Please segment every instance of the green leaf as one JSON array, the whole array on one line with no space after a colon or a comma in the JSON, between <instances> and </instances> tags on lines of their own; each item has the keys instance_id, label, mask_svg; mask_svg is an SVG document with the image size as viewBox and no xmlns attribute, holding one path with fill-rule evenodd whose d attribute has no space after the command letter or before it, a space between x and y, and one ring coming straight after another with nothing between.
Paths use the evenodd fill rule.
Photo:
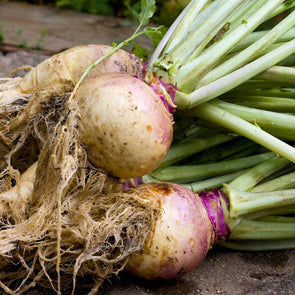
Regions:
<instances>
[{"instance_id":1,"label":"green leaf","mask_svg":"<svg viewBox=\"0 0 295 295\"><path fill-rule=\"evenodd\" d=\"M22 27L21 29L18 29L17 34L18 36L22 35L23 31Z\"/></svg>"},{"instance_id":2,"label":"green leaf","mask_svg":"<svg viewBox=\"0 0 295 295\"><path fill-rule=\"evenodd\" d=\"M47 33L47 29L42 29L41 32L40 32L42 37L45 37L46 36L48 32Z\"/></svg>"},{"instance_id":3,"label":"green leaf","mask_svg":"<svg viewBox=\"0 0 295 295\"><path fill-rule=\"evenodd\" d=\"M147 27L144 31L146 36L152 40L154 48L156 48L159 43L165 34L167 30L168 29L164 26L159 26L161 27Z\"/></svg>"},{"instance_id":4,"label":"green leaf","mask_svg":"<svg viewBox=\"0 0 295 295\"><path fill-rule=\"evenodd\" d=\"M134 42L133 41L133 46L132 53L136 55L138 57L143 59L143 61L147 61L148 59L149 50L146 49L139 45L138 43Z\"/></svg>"},{"instance_id":5,"label":"green leaf","mask_svg":"<svg viewBox=\"0 0 295 295\"><path fill-rule=\"evenodd\" d=\"M141 0L141 11L139 14L139 15L138 19L141 25L147 25L149 22L149 20L153 15L156 9L155 0Z\"/></svg>"}]
</instances>

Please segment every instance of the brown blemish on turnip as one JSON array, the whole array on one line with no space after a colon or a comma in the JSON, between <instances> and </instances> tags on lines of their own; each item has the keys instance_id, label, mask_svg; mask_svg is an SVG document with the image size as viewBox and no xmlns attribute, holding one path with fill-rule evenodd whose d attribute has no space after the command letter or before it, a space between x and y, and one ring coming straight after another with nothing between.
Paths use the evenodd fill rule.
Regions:
<instances>
[{"instance_id":1,"label":"brown blemish on turnip","mask_svg":"<svg viewBox=\"0 0 295 295\"><path fill-rule=\"evenodd\" d=\"M146 128L148 132L152 132L153 129L151 125L148 125Z\"/></svg>"},{"instance_id":2,"label":"brown blemish on turnip","mask_svg":"<svg viewBox=\"0 0 295 295\"><path fill-rule=\"evenodd\" d=\"M154 190L155 192L160 194L163 195L170 195L168 194L172 193L171 187L168 184L164 183L155 183Z\"/></svg>"}]
</instances>

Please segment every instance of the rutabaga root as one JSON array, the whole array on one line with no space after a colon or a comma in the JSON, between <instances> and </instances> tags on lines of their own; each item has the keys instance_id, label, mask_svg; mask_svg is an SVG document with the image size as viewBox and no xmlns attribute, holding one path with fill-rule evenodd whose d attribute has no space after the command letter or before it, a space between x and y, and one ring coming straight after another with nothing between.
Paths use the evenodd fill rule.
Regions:
<instances>
[{"instance_id":1,"label":"rutabaga root","mask_svg":"<svg viewBox=\"0 0 295 295\"><path fill-rule=\"evenodd\" d=\"M152 206L149 201L141 198L135 193L122 193L120 183L89 163L86 152L78 140L78 130L79 114L78 109L73 105L63 114L52 130L40 153L36 170L36 176L33 187L25 200L27 204L23 210L25 214L17 214L17 198L9 196L3 197L0 202L11 208L9 216L2 214L0 232L0 285L7 294L21 294L29 288L38 284L52 288L58 292L63 288L70 288L75 289L77 279L87 277L93 281L88 294L95 294L103 280L112 274L120 271L125 265L129 256L141 248L149 231L154 218ZM21 198L21 189L14 192ZM24 175L15 179L20 181Z\"/></svg>"}]
</instances>

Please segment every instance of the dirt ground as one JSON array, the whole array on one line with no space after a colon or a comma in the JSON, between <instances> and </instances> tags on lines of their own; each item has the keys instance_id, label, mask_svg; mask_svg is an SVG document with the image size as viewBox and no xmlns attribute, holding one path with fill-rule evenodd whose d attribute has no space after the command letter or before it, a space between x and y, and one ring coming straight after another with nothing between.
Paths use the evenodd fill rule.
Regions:
<instances>
[{"instance_id":1,"label":"dirt ground","mask_svg":"<svg viewBox=\"0 0 295 295\"><path fill-rule=\"evenodd\" d=\"M143 280L129 275L123 272L117 278L113 278L102 286L98 295L204 295L212 295L216 294L227 295L293 295L295 282L295 251L250 252L231 251L220 247L217 247L209 252L208 256L195 270L188 274L177 280L165 282L152 282ZM28 292L27 295L35 295L39 294L50 295L55 293L37 290ZM75 294L86 294L81 290Z\"/></svg>"},{"instance_id":2,"label":"dirt ground","mask_svg":"<svg viewBox=\"0 0 295 295\"><path fill-rule=\"evenodd\" d=\"M147 281L131 276L124 272L104 283L98 295L167 295L212 295L216 294L229 295L277 295L281 294L290 295L294 295L295 279L295 250L263 252L254 252L232 251L221 247L217 247L209 251L208 255L202 263L193 271L177 280L166 282L153 282ZM6 76L12 69L25 64L34 66L48 56L40 52L17 49L13 52L0 51L0 77ZM52 44L48 48L52 51L58 51L63 48L74 46L76 44L75 37L71 39L70 35L76 35L70 30L66 32L68 38L64 42ZM12 11L17 8L11 4L0 2L0 24L5 14L3 9ZM50 295L55 293L38 287L33 290L28 291L25 295L35 295L39 294ZM77 22L75 27L82 19L87 18L84 14L69 13L71 16L71 23ZM82 43L93 43L93 31L88 35L84 32ZM52 18L57 19L56 10L48 8L42 12ZM12 34L7 31L5 33L10 44L17 44L17 40L13 38ZM35 35L32 24L30 24L31 36L29 33L30 39ZM101 38L95 43L108 43L107 39ZM6 21L13 22L13 18L6 13ZM29 6L27 11L33 11L36 15L35 7ZM58 12L59 18L63 18L62 13ZM109 31L108 39L113 37ZM87 294L80 290L78 294ZM109 22L114 23L113 18ZM115 29L117 35L119 29ZM56 39L52 35L51 40ZM45 42L43 47L47 49ZM81 33L76 33L77 37Z\"/></svg>"}]
</instances>

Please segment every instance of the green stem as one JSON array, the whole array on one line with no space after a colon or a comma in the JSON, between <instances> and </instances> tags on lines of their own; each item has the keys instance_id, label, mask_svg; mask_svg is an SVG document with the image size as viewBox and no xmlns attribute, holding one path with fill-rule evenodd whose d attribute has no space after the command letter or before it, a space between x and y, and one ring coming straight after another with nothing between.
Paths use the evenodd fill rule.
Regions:
<instances>
[{"instance_id":1,"label":"green stem","mask_svg":"<svg viewBox=\"0 0 295 295\"><path fill-rule=\"evenodd\" d=\"M295 223L295 216L286 216L270 215L266 215L268 216L263 216L257 219L257 221L269 222L282 223ZM294 229L295 231L295 228Z\"/></svg>"},{"instance_id":2,"label":"green stem","mask_svg":"<svg viewBox=\"0 0 295 295\"><path fill-rule=\"evenodd\" d=\"M246 171L242 170L238 170L238 171L231 173L215 177L214 177L199 181L186 184L181 184L184 186L192 190L193 192L198 193L203 192L201 191L207 190L218 189L222 187L223 183L227 183L231 181L239 176Z\"/></svg>"},{"instance_id":3,"label":"green stem","mask_svg":"<svg viewBox=\"0 0 295 295\"><path fill-rule=\"evenodd\" d=\"M264 240L295 239L295 217L284 217L272 216L268 216L264 219L250 220L243 217L240 221L231 231L230 239L239 240Z\"/></svg>"},{"instance_id":4,"label":"green stem","mask_svg":"<svg viewBox=\"0 0 295 295\"><path fill-rule=\"evenodd\" d=\"M254 95L261 96L282 97L294 99L295 95L295 88L272 88L277 86L274 80L270 85L270 81L262 81L250 80L246 82L237 87L231 91L225 94L225 97L230 97L238 95L251 96L251 95L256 96Z\"/></svg>"},{"instance_id":5,"label":"green stem","mask_svg":"<svg viewBox=\"0 0 295 295\"><path fill-rule=\"evenodd\" d=\"M261 153L266 152L266 149L258 145L253 142L250 141L253 145L248 148L241 148L241 150L235 154L233 154L227 157L226 159L229 160L246 157L252 155ZM241 137L241 139L246 139L242 137Z\"/></svg>"},{"instance_id":6,"label":"green stem","mask_svg":"<svg viewBox=\"0 0 295 295\"><path fill-rule=\"evenodd\" d=\"M242 191L247 191L251 190L254 186L268 176L289 164L289 161L285 158L274 156L268 160L250 169L229 183L230 186Z\"/></svg>"},{"instance_id":7,"label":"green stem","mask_svg":"<svg viewBox=\"0 0 295 295\"><path fill-rule=\"evenodd\" d=\"M178 91L176 92L175 101L179 108L183 109L188 108L192 108L203 103L208 101L234 88L248 80L254 77L268 68L276 64L283 59L294 53L295 53L295 40L292 40L283 45L269 53L251 62L237 70L219 79L188 94Z\"/></svg>"},{"instance_id":8,"label":"green stem","mask_svg":"<svg viewBox=\"0 0 295 295\"><path fill-rule=\"evenodd\" d=\"M295 64L295 55L293 55L295 54L291 55L279 62L277 65L288 66L294 66Z\"/></svg>"},{"instance_id":9,"label":"green stem","mask_svg":"<svg viewBox=\"0 0 295 295\"><path fill-rule=\"evenodd\" d=\"M216 176L230 173L249 168L270 158L273 156L273 153L269 152L262 154L241 158L230 160L226 160L215 163L204 164L194 165L189 165L171 166L161 169L157 169L151 172L151 176L161 181L175 182L182 183L187 183Z\"/></svg>"},{"instance_id":10,"label":"green stem","mask_svg":"<svg viewBox=\"0 0 295 295\"><path fill-rule=\"evenodd\" d=\"M254 43L262 38L267 34L271 31L270 30L267 30L263 31L259 31L253 32L247 36L242 39L231 51L230 53L238 52L250 46ZM277 38L275 42L286 42L294 39L295 37L295 28L292 28Z\"/></svg>"},{"instance_id":11,"label":"green stem","mask_svg":"<svg viewBox=\"0 0 295 295\"><path fill-rule=\"evenodd\" d=\"M255 154L261 153L266 151L261 151L260 146L253 142L243 137L238 137L228 143L222 144L208 149L201 153L195 160L199 163L210 163L219 161L224 160L235 159L248 156Z\"/></svg>"},{"instance_id":12,"label":"green stem","mask_svg":"<svg viewBox=\"0 0 295 295\"><path fill-rule=\"evenodd\" d=\"M270 82L275 81L282 82L288 84L293 84L295 87L295 68L291 67L281 66L274 66L254 77L254 79L272 81Z\"/></svg>"},{"instance_id":13,"label":"green stem","mask_svg":"<svg viewBox=\"0 0 295 295\"><path fill-rule=\"evenodd\" d=\"M147 175L142 176L142 183L147 183L159 181L153 177L149 174L145 174Z\"/></svg>"},{"instance_id":14,"label":"green stem","mask_svg":"<svg viewBox=\"0 0 295 295\"><path fill-rule=\"evenodd\" d=\"M287 114L269 111L259 109L255 109L251 107L248 107L226 102L219 100L214 100L212 103L226 111L240 118L257 125L271 133L277 135L281 138L289 139L290 140L294 140L295 136L295 116L291 114Z\"/></svg>"},{"instance_id":15,"label":"green stem","mask_svg":"<svg viewBox=\"0 0 295 295\"><path fill-rule=\"evenodd\" d=\"M225 94L227 96L231 96L232 94L247 95L255 95L268 96L283 97L287 97L292 98L293 96L294 95L289 92L294 92L293 87L294 89L294 84L284 82L280 82L275 80L271 81L263 80L250 79L248 80L222 95L221 96L222 98ZM279 94L281 93L282 95Z\"/></svg>"},{"instance_id":16,"label":"green stem","mask_svg":"<svg viewBox=\"0 0 295 295\"><path fill-rule=\"evenodd\" d=\"M236 29L240 24L244 22L245 23L249 17L255 13L267 2L267 0L264 0L260 1L245 1L243 4L239 9L233 16L230 20L230 24L231 30Z\"/></svg>"},{"instance_id":17,"label":"green stem","mask_svg":"<svg viewBox=\"0 0 295 295\"><path fill-rule=\"evenodd\" d=\"M228 112L210 103L206 103L188 111L187 112L188 115L196 116L212 122L224 127L235 132L240 135L244 136L282 156L286 158L295 163L295 150L293 147L281 140L264 131L258 127Z\"/></svg>"},{"instance_id":18,"label":"green stem","mask_svg":"<svg viewBox=\"0 0 295 295\"><path fill-rule=\"evenodd\" d=\"M234 240L232 239L218 244L222 246L233 250L255 251L265 251L278 250L295 249L295 239L290 239L268 240Z\"/></svg>"},{"instance_id":19,"label":"green stem","mask_svg":"<svg viewBox=\"0 0 295 295\"><path fill-rule=\"evenodd\" d=\"M288 42L274 42L258 52L257 55L254 51L253 59L252 60L256 59L263 56L264 55L273 51L274 50L287 43ZM243 58L243 57L242 53L248 49L243 49L245 50L241 52L233 52L235 53L230 52L224 59L224 60L222 61L227 62L232 59L233 60L239 55L241 55L242 60ZM289 40L290 41L294 39ZM259 43L258 40L257 43ZM251 59L248 60L251 61ZM237 62L239 62L238 59ZM249 46L251 46L250 44ZM255 58L254 56L255 54ZM281 60L280 62L282 62Z\"/></svg>"},{"instance_id":20,"label":"green stem","mask_svg":"<svg viewBox=\"0 0 295 295\"><path fill-rule=\"evenodd\" d=\"M177 26L168 41L163 54L168 52L183 42L189 33L192 31L205 20L203 14L204 16L204 6L211 2L210 0L198 0L196 1L191 1L189 5L185 8L187 9L181 21ZM206 9L206 14L208 14L209 10L212 11L214 7L219 3L216 0L215 4L210 7L210 9ZM203 9L203 13L201 15L200 13Z\"/></svg>"},{"instance_id":21,"label":"green stem","mask_svg":"<svg viewBox=\"0 0 295 295\"><path fill-rule=\"evenodd\" d=\"M190 156L199 152L207 149L211 147L229 141L234 137L226 134L217 134L212 136L211 136L200 139L194 139L187 141L181 142L177 144L171 146L165 158L157 169L161 169Z\"/></svg>"},{"instance_id":22,"label":"green stem","mask_svg":"<svg viewBox=\"0 0 295 295\"><path fill-rule=\"evenodd\" d=\"M207 137L212 136L221 133L216 130L217 129L207 128L199 125L198 123L199 119L195 118L190 118L188 119L193 119L192 121L188 120L185 120L188 118L181 118L175 114L174 119L175 120L174 131L173 145L180 143L180 142L192 140L194 139Z\"/></svg>"},{"instance_id":23,"label":"green stem","mask_svg":"<svg viewBox=\"0 0 295 295\"><path fill-rule=\"evenodd\" d=\"M282 0L275 0L271 1L267 1L263 4L253 13L248 18L240 20L239 26L232 31L224 35L222 39L212 45L203 53L192 61L183 65L179 70L176 76L177 85L180 90L184 92L189 92L196 88L200 80L208 71L210 69L244 37L250 33L261 23L265 16L272 12L277 6L281 4ZM246 49L246 53L242 55L245 59L244 62L240 55L237 57L238 63L236 59L230 62L231 67L226 63L227 70L223 69L216 75L218 79L223 71L230 72L234 69L242 65L250 59L256 52L259 48L264 49L268 44L272 42L272 37L275 39L281 31L284 32L292 26L292 19L286 22L287 18L278 26L283 29L275 30L275 29L270 32L276 32L275 34L270 33L258 42L258 46L253 45L248 49ZM216 80L215 78L211 76L209 82ZM213 72L214 77L216 71L212 70L209 72ZM257 3L261 3L263 1L257 1ZM242 61L240 65L240 60Z\"/></svg>"},{"instance_id":24,"label":"green stem","mask_svg":"<svg viewBox=\"0 0 295 295\"><path fill-rule=\"evenodd\" d=\"M202 54L204 49L208 48L215 45L219 40L223 38L230 33L239 26L242 20L246 19L264 4L268 0L263 0L261 1L246 1L241 5L234 10L233 13L226 18L222 24L222 27L217 27L213 30L211 34L208 34L207 39L185 60L184 64L187 64L197 58Z\"/></svg>"},{"instance_id":25,"label":"green stem","mask_svg":"<svg viewBox=\"0 0 295 295\"><path fill-rule=\"evenodd\" d=\"M171 52L164 52L162 58L159 59L159 66L167 70L175 68L175 65L181 65L183 61L185 62L192 54L196 54L196 50L200 51L200 48L204 48L212 38L226 23L228 18L235 9L240 6L243 1L241 0L221 0L208 6L205 10L205 12L210 10L211 14L203 21L202 13L199 16L203 22L188 34L185 40L173 47Z\"/></svg>"},{"instance_id":26,"label":"green stem","mask_svg":"<svg viewBox=\"0 0 295 295\"><path fill-rule=\"evenodd\" d=\"M258 56L260 52L261 52L276 40L295 24L295 11L292 13L266 34L257 41L249 46L238 54L227 60L223 63L208 72L203 78L199 80L195 87L200 87L208 84L229 73L237 69L253 59Z\"/></svg>"},{"instance_id":27,"label":"green stem","mask_svg":"<svg viewBox=\"0 0 295 295\"><path fill-rule=\"evenodd\" d=\"M268 96L249 96L245 95L236 93L235 95L229 95L229 97L228 98L226 94L220 98L226 102L233 103L247 107L266 110L271 111L284 113L295 113L295 99L293 98L274 97ZM262 92L261 95L263 94Z\"/></svg>"},{"instance_id":28,"label":"green stem","mask_svg":"<svg viewBox=\"0 0 295 295\"><path fill-rule=\"evenodd\" d=\"M183 10L169 28L155 49L149 60L149 71L153 70L154 63L156 62L160 55L163 51L165 47L174 46L173 42L177 44L182 40L186 34L187 29L190 25L193 19L198 13L200 8L202 8L204 4L205 4L210 0L203 0L201 1L191 1Z\"/></svg>"},{"instance_id":29,"label":"green stem","mask_svg":"<svg viewBox=\"0 0 295 295\"><path fill-rule=\"evenodd\" d=\"M290 172L292 173L285 174L276 178L260 184L260 185L255 186L251 191L253 192L257 192L274 191L281 190L294 189L295 187L295 172Z\"/></svg>"},{"instance_id":30,"label":"green stem","mask_svg":"<svg viewBox=\"0 0 295 295\"><path fill-rule=\"evenodd\" d=\"M228 184L224 184L224 188L225 192L229 199L230 205L230 209L229 214L231 218L236 218L247 215L258 213L262 216L264 215L268 215L270 210L274 210L278 211L282 208L292 208L292 212L294 211L295 203L295 189L285 190L280 191L262 192L246 192L238 190Z\"/></svg>"},{"instance_id":31,"label":"green stem","mask_svg":"<svg viewBox=\"0 0 295 295\"><path fill-rule=\"evenodd\" d=\"M286 1L281 5L274 11L273 11L270 16L269 14L268 20L269 19L276 16L285 11L289 9L294 7L295 6L295 2L292 0L290 1Z\"/></svg>"}]
</instances>

